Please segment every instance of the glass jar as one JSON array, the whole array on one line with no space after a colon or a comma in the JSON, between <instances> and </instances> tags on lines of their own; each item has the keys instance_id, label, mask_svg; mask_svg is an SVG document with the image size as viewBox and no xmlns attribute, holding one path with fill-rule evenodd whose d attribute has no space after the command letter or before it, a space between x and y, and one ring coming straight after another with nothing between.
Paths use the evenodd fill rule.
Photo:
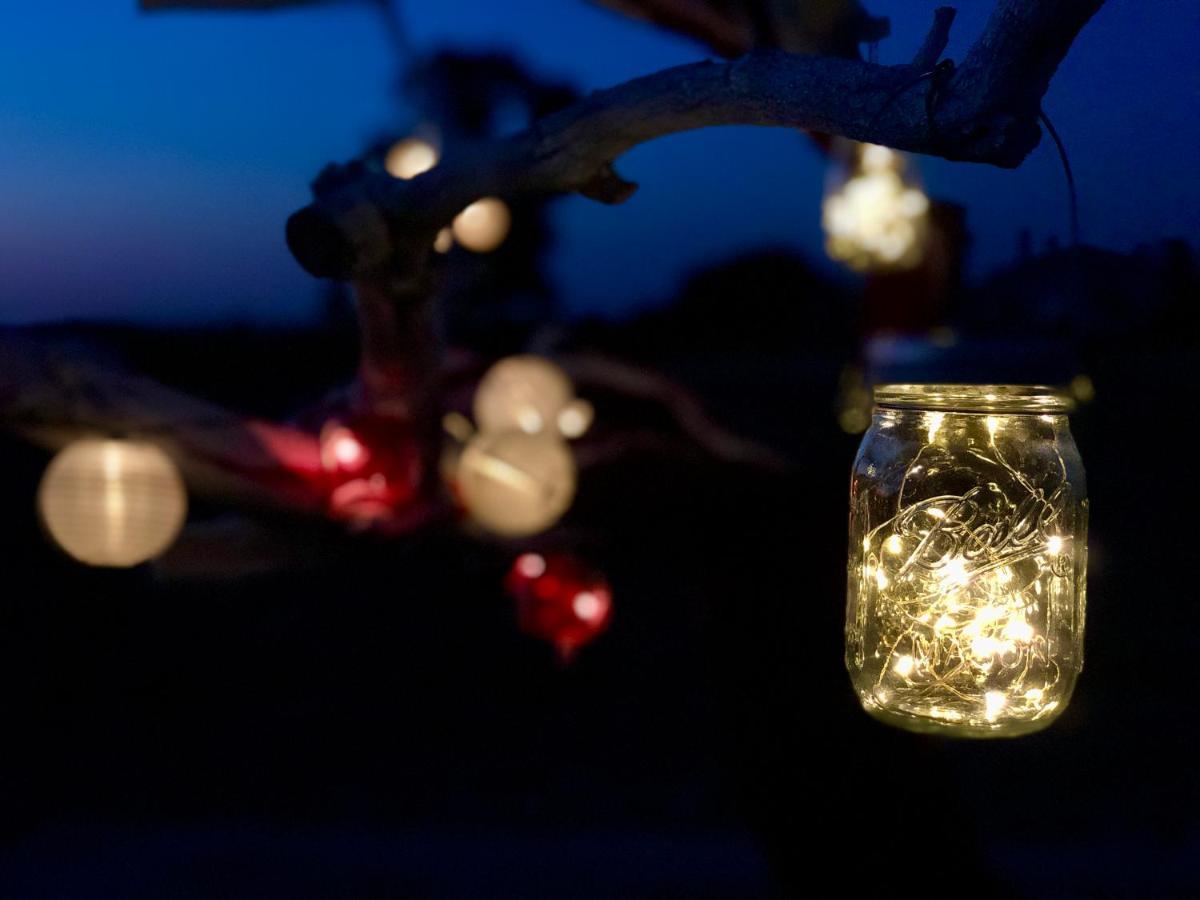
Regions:
<instances>
[{"instance_id":1,"label":"glass jar","mask_svg":"<svg viewBox=\"0 0 1200 900\"><path fill-rule=\"evenodd\" d=\"M910 730L971 737L1015 736L1043 729L1066 708L1083 662L1088 502L1083 467L1067 421L1071 401L1051 389L1037 386L928 384L877 386L871 427L864 436L852 471L845 663L863 707L875 718Z\"/></svg>"}]
</instances>

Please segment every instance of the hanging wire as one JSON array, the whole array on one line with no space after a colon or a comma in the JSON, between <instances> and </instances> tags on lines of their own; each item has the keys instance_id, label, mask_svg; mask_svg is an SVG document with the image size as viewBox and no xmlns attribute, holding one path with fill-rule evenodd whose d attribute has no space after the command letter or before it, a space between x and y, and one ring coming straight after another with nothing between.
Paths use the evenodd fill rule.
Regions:
<instances>
[{"instance_id":1,"label":"hanging wire","mask_svg":"<svg viewBox=\"0 0 1200 900\"><path fill-rule=\"evenodd\" d=\"M1071 242L1073 247L1078 248L1080 244L1080 230L1077 189L1069 157L1064 144L1046 112L1039 106L1039 118L1045 126L1055 145L1061 162L1067 184L1069 201Z\"/></svg>"}]
</instances>

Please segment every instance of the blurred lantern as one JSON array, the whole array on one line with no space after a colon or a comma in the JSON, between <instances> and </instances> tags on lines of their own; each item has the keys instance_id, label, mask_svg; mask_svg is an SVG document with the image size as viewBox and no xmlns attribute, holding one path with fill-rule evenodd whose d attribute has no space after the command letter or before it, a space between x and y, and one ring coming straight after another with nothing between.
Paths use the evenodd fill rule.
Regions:
<instances>
[{"instance_id":1,"label":"blurred lantern","mask_svg":"<svg viewBox=\"0 0 1200 900\"><path fill-rule=\"evenodd\" d=\"M1093 381L1089 375L1085 374L1079 374L1071 379L1068 390L1071 395L1078 403L1083 404L1089 403L1095 399L1095 387Z\"/></svg>"},{"instance_id":2,"label":"blurred lantern","mask_svg":"<svg viewBox=\"0 0 1200 900\"><path fill-rule=\"evenodd\" d=\"M337 517L361 522L384 518L413 501L420 489L423 471L420 446L414 437L407 421L385 416L364 414L327 422L320 433L320 452L322 465L330 481L330 512Z\"/></svg>"},{"instance_id":3,"label":"blurred lantern","mask_svg":"<svg viewBox=\"0 0 1200 900\"><path fill-rule=\"evenodd\" d=\"M511 225L511 214L505 202L496 197L485 197L469 205L456 216L452 223L453 237L466 249L479 253L486 253L495 250L503 243L509 232Z\"/></svg>"},{"instance_id":4,"label":"blurred lantern","mask_svg":"<svg viewBox=\"0 0 1200 900\"><path fill-rule=\"evenodd\" d=\"M827 193L823 202L822 222L826 235L826 249L830 256L859 271L912 268L922 261L927 227L928 198L919 187L906 183L906 164L904 155L885 147L870 144L854 145L853 160Z\"/></svg>"},{"instance_id":5,"label":"blurred lantern","mask_svg":"<svg viewBox=\"0 0 1200 900\"><path fill-rule=\"evenodd\" d=\"M506 536L522 536L542 531L554 524L569 507L574 495L576 478L574 462L569 448L558 436L548 433L532 435L519 431L481 432L470 439L460 457L455 480L458 496L470 517L489 531Z\"/></svg>"},{"instance_id":6,"label":"blurred lantern","mask_svg":"<svg viewBox=\"0 0 1200 900\"><path fill-rule=\"evenodd\" d=\"M589 402L581 398L576 398L561 409L557 417L557 423L559 431L563 436L569 439L574 439L582 436L590 427L594 418L594 409Z\"/></svg>"},{"instance_id":7,"label":"blurred lantern","mask_svg":"<svg viewBox=\"0 0 1200 900\"><path fill-rule=\"evenodd\" d=\"M847 366L842 371L839 378L839 386L837 402L837 416L840 427L846 434L862 434L870 424L873 402L871 389L867 384L862 370L854 366Z\"/></svg>"},{"instance_id":8,"label":"blurred lantern","mask_svg":"<svg viewBox=\"0 0 1200 900\"><path fill-rule=\"evenodd\" d=\"M439 160L439 155L435 146L419 137L411 137L400 140L391 146L386 156L384 164L386 171L395 178L409 180L433 168Z\"/></svg>"},{"instance_id":9,"label":"blurred lantern","mask_svg":"<svg viewBox=\"0 0 1200 900\"><path fill-rule=\"evenodd\" d=\"M571 406L575 402L573 385L566 374L555 364L542 357L528 354L504 358L495 363L485 374L478 385L474 399L474 414L479 430L485 432L517 430L532 434L561 428L561 417L568 409L574 408L578 420L567 424L583 429L567 437L578 437L590 422L590 405L585 409Z\"/></svg>"},{"instance_id":10,"label":"blurred lantern","mask_svg":"<svg viewBox=\"0 0 1200 900\"><path fill-rule=\"evenodd\" d=\"M433 247L435 251L441 254L447 253L452 249L454 242L453 231L448 227L439 230L434 242Z\"/></svg>"},{"instance_id":11,"label":"blurred lantern","mask_svg":"<svg viewBox=\"0 0 1200 900\"><path fill-rule=\"evenodd\" d=\"M580 648L593 640L607 628L611 618L612 604L611 589L603 576L573 557L555 554L526 553L518 557L505 580L505 587L515 601L518 626L522 632L532 637L550 642L563 662L569 662Z\"/></svg>"},{"instance_id":12,"label":"blurred lantern","mask_svg":"<svg viewBox=\"0 0 1200 900\"><path fill-rule=\"evenodd\" d=\"M141 441L92 439L82 439L67 446L51 461L40 484L37 499L40 516L53 540L70 556L91 566L132 567L161 554L176 540L186 518L187 500L185 485L173 461L157 446Z\"/></svg>"}]
</instances>

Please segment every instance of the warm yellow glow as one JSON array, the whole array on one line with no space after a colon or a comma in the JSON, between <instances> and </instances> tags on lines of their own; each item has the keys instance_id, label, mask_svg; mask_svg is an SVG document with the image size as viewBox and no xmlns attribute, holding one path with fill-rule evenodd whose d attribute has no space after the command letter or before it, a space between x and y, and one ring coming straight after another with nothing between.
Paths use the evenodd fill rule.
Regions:
<instances>
[{"instance_id":1,"label":"warm yellow glow","mask_svg":"<svg viewBox=\"0 0 1200 900\"><path fill-rule=\"evenodd\" d=\"M62 549L77 560L94 566L125 567L137 565L161 554L175 541L186 517L187 502L185 486L173 461L155 445L139 441L83 439L69 445L50 462L38 489L38 510L49 534Z\"/></svg>"},{"instance_id":2,"label":"warm yellow glow","mask_svg":"<svg viewBox=\"0 0 1200 900\"><path fill-rule=\"evenodd\" d=\"M421 138L411 137L399 141L392 145L387 154L384 165L388 173L397 179L408 180L433 168L439 160L439 154L434 146Z\"/></svg>"},{"instance_id":3,"label":"warm yellow glow","mask_svg":"<svg viewBox=\"0 0 1200 900\"><path fill-rule=\"evenodd\" d=\"M527 434L520 431L482 432L470 440L460 458L456 481L464 507L473 519L488 530L505 536L521 536L540 532L553 525L569 507L574 495L576 475L573 458L567 445L553 433Z\"/></svg>"},{"instance_id":4,"label":"warm yellow glow","mask_svg":"<svg viewBox=\"0 0 1200 900\"><path fill-rule=\"evenodd\" d=\"M511 214L505 202L496 197L486 197L472 203L456 216L452 224L453 237L466 249L479 253L486 253L495 250L503 243L509 232L511 225Z\"/></svg>"},{"instance_id":5,"label":"warm yellow glow","mask_svg":"<svg viewBox=\"0 0 1200 900\"><path fill-rule=\"evenodd\" d=\"M889 722L911 728L977 736L1024 733L1043 727L1070 695L1081 661L1083 583L1076 575L1086 508L1069 478L1081 471L1064 416L1056 416L1053 430L1039 423L1040 410L1009 414L982 397L978 413L913 407L878 411L856 466L852 510L850 598L847 621L847 664L864 707Z\"/></svg>"},{"instance_id":6,"label":"warm yellow glow","mask_svg":"<svg viewBox=\"0 0 1200 900\"><path fill-rule=\"evenodd\" d=\"M1007 697L1003 692L997 691L990 691L985 694L985 716L990 720L994 720L1000 713L1007 704Z\"/></svg>"},{"instance_id":7,"label":"warm yellow glow","mask_svg":"<svg viewBox=\"0 0 1200 900\"><path fill-rule=\"evenodd\" d=\"M945 418L945 413L941 412L930 412L925 414L926 429L929 443L935 442L939 431Z\"/></svg>"},{"instance_id":8,"label":"warm yellow glow","mask_svg":"<svg viewBox=\"0 0 1200 900\"><path fill-rule=\"evenodd\" d=\"M486 372L477 387L473 405L476 424L483 432L500 432L514 429L530 434L559 429L559 416L575 402L573 385L563 370L545 358L530 354L502 358Z\"/></svg>"},{"instance_id":9,"label":"warm yellow glow","mask_svg":"<svg viewBox=\"0 0 1200 900\"><path fill-rule=\"evenodd\" d=\"M902 176L904 163L901 156L888 148L864 144L860 150L857 170L840 188L828 194L823 203L822 220L826 235L826 246L830 256L860 270L883 268L909 268L919 263L923 255L923 240L929 203L924 193L918 188L906 185Z\"/></svg>"}]
</instances>

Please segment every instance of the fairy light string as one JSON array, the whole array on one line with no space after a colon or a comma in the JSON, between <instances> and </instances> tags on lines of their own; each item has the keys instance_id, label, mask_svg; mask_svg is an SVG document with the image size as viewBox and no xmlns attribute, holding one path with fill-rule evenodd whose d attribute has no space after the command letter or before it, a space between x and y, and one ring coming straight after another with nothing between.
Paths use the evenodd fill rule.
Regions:
<instances>
[{"instance_id":1,"label":"fairy light string","mask_svg":"<svg viewBox=\"0 0 1200 900\"><path fill-rule=\"evenodd\" d=\"M1072 679L1064 679L1059 658L1074 629L1074 536L1070 510L1073 496L1066 463L1054 440L1037 443L1055 446L1052 464L1042 462L1032 477L1010 458L1030 437L1031 419L1052 430L1059 427L1055 416L988 415L909 411L905 415L921 417L913 429L925 439L903 470L892 515L863 533L855 604L848 631L853 666L870 675L856 684L866 707L893 711L947 725L961 725L987 731L1013 720L1034 721L1050 715L1067 699ZM881 430L896 426L901 414L884 409L878 418Z\"/></svg>"}]
</instances>

